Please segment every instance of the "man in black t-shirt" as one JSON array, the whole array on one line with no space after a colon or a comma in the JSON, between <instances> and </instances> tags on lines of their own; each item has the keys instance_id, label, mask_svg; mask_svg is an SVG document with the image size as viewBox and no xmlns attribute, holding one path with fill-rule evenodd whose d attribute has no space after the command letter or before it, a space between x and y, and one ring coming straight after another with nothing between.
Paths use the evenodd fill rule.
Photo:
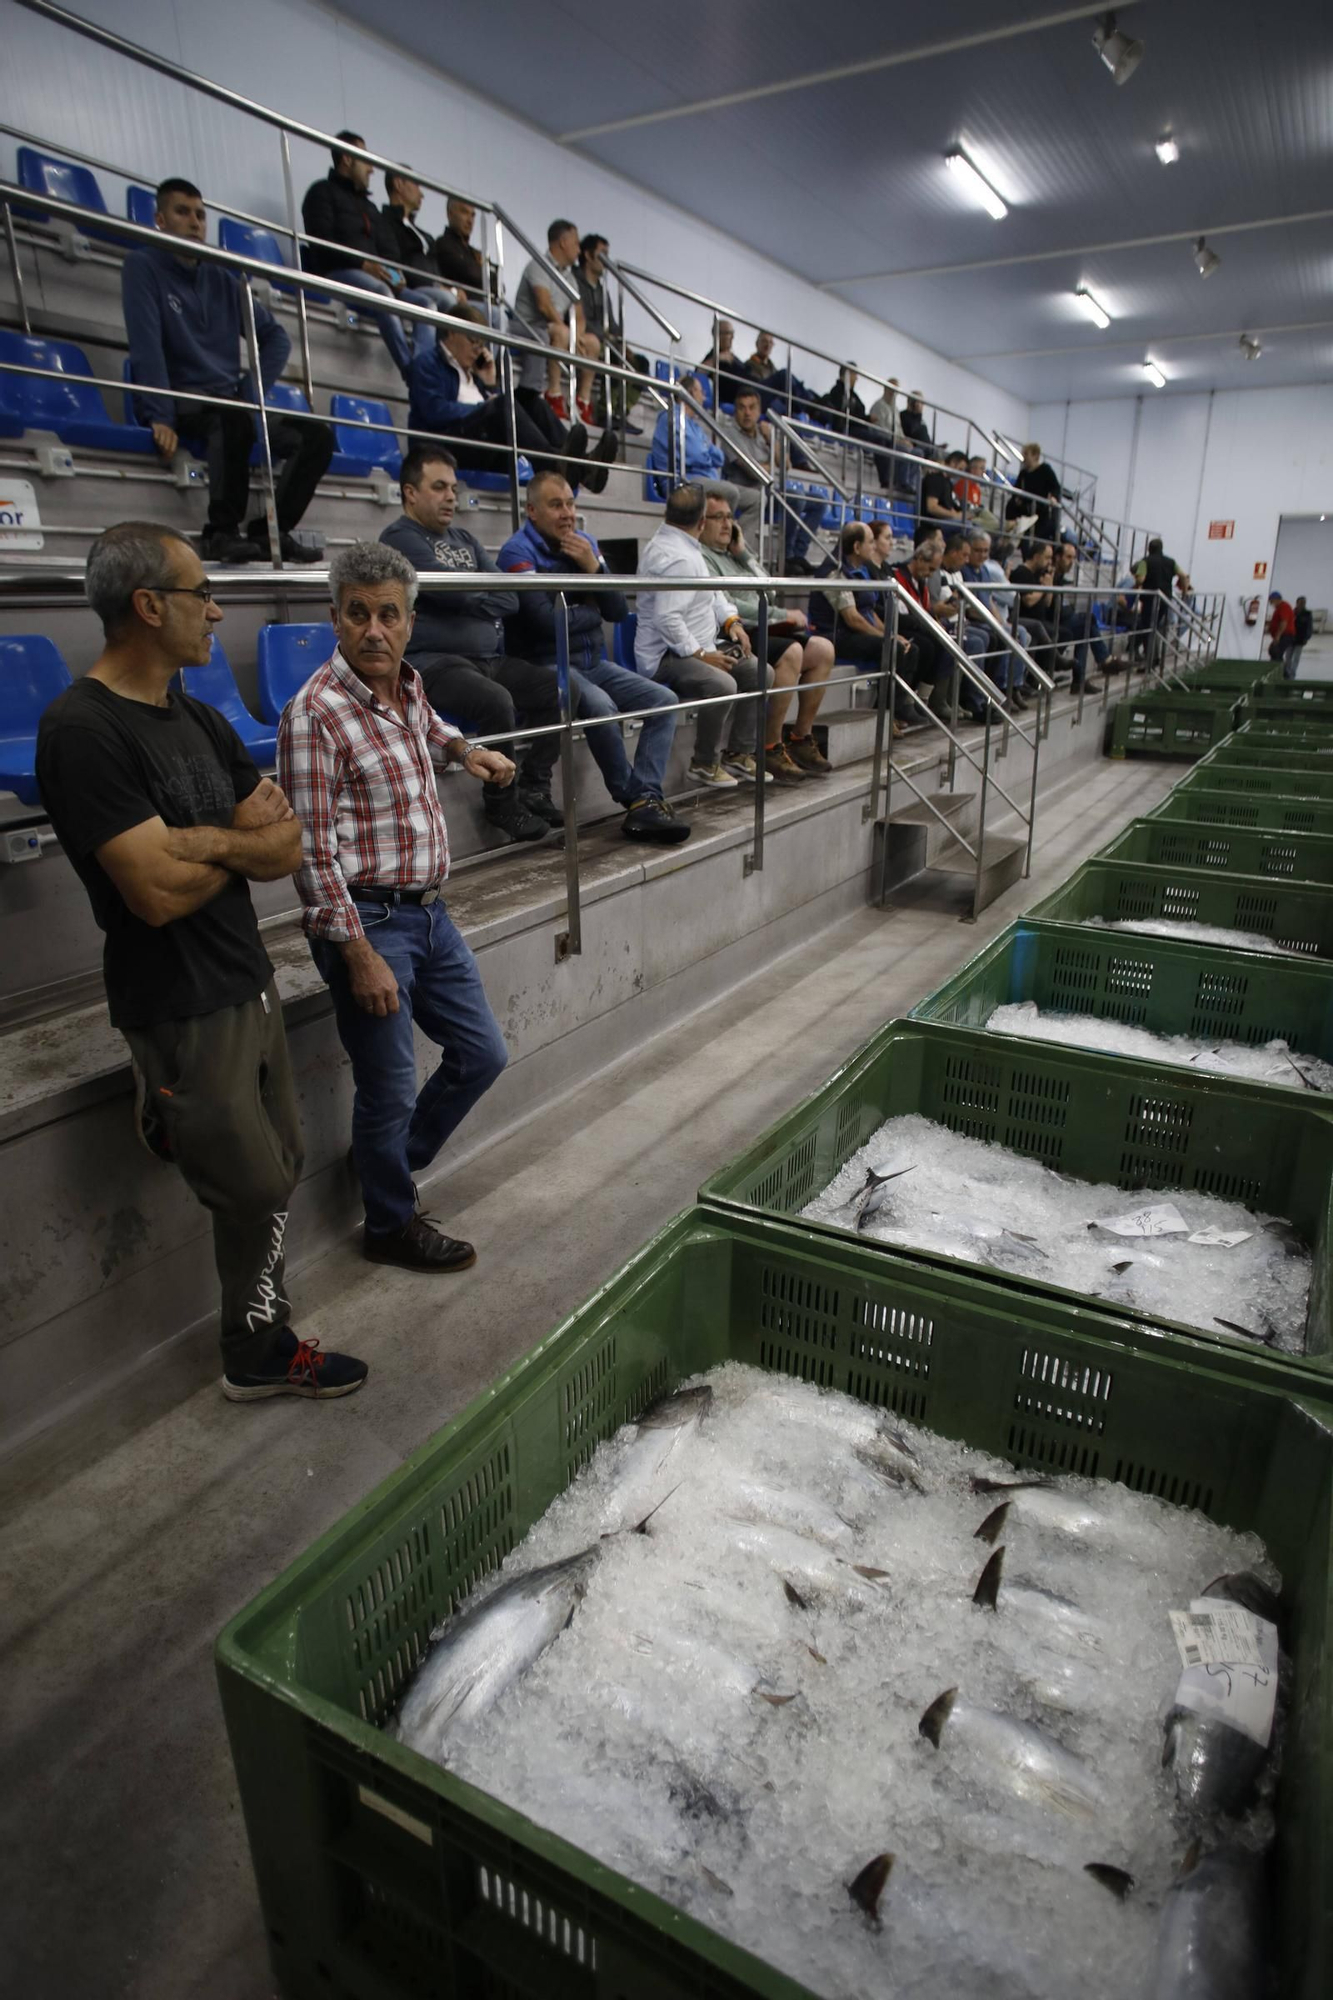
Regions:
<instances>
[{"instance_id":1,"label":"man in black t-shirt","mask_svg":"<svg viewBox=\"0 0 1333 2000\"><path fill-rule=\"evenodd\" d=\"M214 708L170 689L178 670L208 662L212 628L221 618L197 554L174 530L131 521L106 530L89 551L85 592L106 633L104 648L89 673L53 702L39 724L36 771L45 807L104 933L104 973L110 1017L130 1046L137 1086L139 1132L151 1152L176 1165L211 1217L220 1285L224 1395L238 1401L283 1394L322 1397L351 1393L366 1380L366 1364L297 1339L284 1289L284 1242L288 1203L302 1166L302 1137L274 973L260 938L246 880L275 880L295 871L301 860L301 829L282 791L259 773L234 730Z\"/></svg>"},{"instance_id":2,"label":"man in black t-shirt","mask_svg":"<svg viewBox=\"0 0 1333 2000\"><path fill-rule=\"evenodd\" d=\"M1142 560L1141 588L1146 592L1161 594L1145 596L1141 601L1140 632L1147 635L1148 665L1154 668L1172 618L1169 606L1177 587L1186 592L1190 589L1190 580L1179 568L1175 560L1165 553L1161 537L1149 540L1146 555Z\"/></svg>"},{"instance_id":3,"label":"man in black t-shirt","mask_svg":"<svg viewBox=\"0 0 1333 2000\"><path fill-rule=\"evenodd\" d=\"M950 471L942 468L950 461L944 461L923 477L921 486L920 515L922 523L962 524L963 509L954 490L953 477Z\"/></svg>"}]
</instances>

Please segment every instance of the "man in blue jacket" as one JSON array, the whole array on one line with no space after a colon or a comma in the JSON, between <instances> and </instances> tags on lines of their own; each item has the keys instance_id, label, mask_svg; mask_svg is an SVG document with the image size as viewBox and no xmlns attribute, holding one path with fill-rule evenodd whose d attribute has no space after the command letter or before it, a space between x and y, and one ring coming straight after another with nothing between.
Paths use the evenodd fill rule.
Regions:
<instances>
[{"instance_id":1,"label":"man in blue jacket","mask_svg":"<svg viewBox=\"0 0 1333 2000\"><path fill-rule=\"evenodd\" d=\"M499 569L512 574L551 573L563 581L550 591L518 591L518 610L505 624L509 651L553 667L557 661L557 593L562 588L568 605L570 691L577 689L579 715L586 720L661 710L644 718L632 767L627 757L620 727L606 721L587 730L587 741L612 798L627 808L621 830L627 838L671 845L688 840L690 831L663 798L663 783L675 727L676 696L667 688L606 659L603 619L617 624L629 615L628 601L622 593L570 589L577 574L606 574L606 567L594 538L577 532L575 500L570 484L556 471L542 471L528 485L526 525L505 543L499 554Z\"/></svg>"},{"instance_id":2,"label":"man in blue jacket","mask_svg":"<svg viewBox=\"0 0 1333 2000\"><path fill-rule=\"evenodd\" d=\"M404 459L400 474L403 516L382 531L379 540L403 554L418 572L444 571L475 577L478 588L463 590L432 588L428 576L417 596L413 626L404 657L419 673L430 705L467 735L490 739L505 736L519 725L541 730L561 722L558 685L553 669L506 654L503 621L518 609L517 593L486 586L503 582L477 537L456 521L457 483L455 460L445 445L415 444ZM559 751L559 737L539 736L518 759L512 741L489 742L520 765L517 782L483 784L483 810L488 822L515 840L540 840L564 819L551 797L551 776Z\"/></svg>"},{"instance_id":3,"label":"man in blue jacket","mask_svg":"<svg viewBox=\"0 0 1333 2000\"><path fill-rule=\"evenodd\" d=\"M420 325L407 375L409 394L409 429L446 436L451 441L461 469L507 471L508 413L504 398L497 393L495 360L487 345L486 319L479 309L464 304L453 309L453 316L468 322L470 330ZM613 430L605 430L588 467L582 464L588 453L588 432L580 421L566 427L542 396L514 407L515 434L519 449L540 464L556 467L576 485L598 493L606 488L608 463L616 457L620 445Z\"/></svg>"},{"instance_id":4,"label":"man in blue jacket","mask_svg":"<svg viewBox=\"0 0 1333 2000\"><path fill-rule=\"evenodd\" d=\"M677 466L676 485L687 481L702 488L705 493L725 499L750 542L756 540L762 501L761 489L743 489L719 476L725 461L725 450L691 412L690 405L702 410L705 390L698 375L681 376L678 386L688 400L670 404L658 417L648 461L649 469L667 470L670 465L670 429L673 422L681 426L676 435L683 449L684 463Z\"/></svg>"},{"instance_id":5,"label":"man in blue jacket","mask_svg":"<svg viewBox=\"0 0 1333 2000\"><path fill-rule=\"evenodd\" d=\"M133 381L144 386L133 400L164 459L173 457L181 435L206 443L209 478L208 515L200 546L204 561L243 564L266 554L267 528L262 514L241 531L249 500L251 452L257 435L252 411L195 400L199 397L254 398L253 385L238 363L244 330L239 281L228 269L190 254L188 244L206 242L207 212L198 189L185 179L163 180L156 193L156 227L171 241L130 252L122 268L122 296ZM334 452L331 428L310 418L268 417L271 455L285 461L276 485L275 504L283 556L300 561L302 553L290 534L303 516ZM290 352L289 338L266 308L256 301L255 318L261 378L266 392L278 378Z\"/></svg>"}]
</instances>

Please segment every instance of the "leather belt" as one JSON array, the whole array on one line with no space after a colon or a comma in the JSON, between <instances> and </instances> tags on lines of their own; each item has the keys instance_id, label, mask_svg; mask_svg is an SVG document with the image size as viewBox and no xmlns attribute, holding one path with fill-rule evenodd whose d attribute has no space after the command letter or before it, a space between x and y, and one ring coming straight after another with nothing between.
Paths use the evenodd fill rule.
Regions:
<instances>
[{"instance_id":1,"label":"leather belt","mask_svg":"<svg viewBox=\"0 0 1333 2000\"><path fill-rule=\"evenodd\" d=\"M349 887L348 894L354 902L380 903L392 906L407 904L428 907L441 900L444 894L444 884L438 884L425 888L382 888L359 884Z\"/></svg>"}]
</instances>

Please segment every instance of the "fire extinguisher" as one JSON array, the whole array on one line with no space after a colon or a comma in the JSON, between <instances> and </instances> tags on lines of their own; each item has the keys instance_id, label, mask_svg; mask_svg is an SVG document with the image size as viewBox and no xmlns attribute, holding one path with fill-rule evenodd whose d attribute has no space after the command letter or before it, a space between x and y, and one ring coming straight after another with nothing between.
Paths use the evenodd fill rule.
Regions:
<instances>
[{"instance_id":1,"label":"fire extinguisher","mask_svg":"<svg viewBox=\"0 0 1333 2000\"><path fill-rule=\"evenodd\" d=\"M1244 613L1246 626L1253 626L1258 622L1261 602L1260 598L1256 595L1244 601Z\"/></svg>"}]
</instances>

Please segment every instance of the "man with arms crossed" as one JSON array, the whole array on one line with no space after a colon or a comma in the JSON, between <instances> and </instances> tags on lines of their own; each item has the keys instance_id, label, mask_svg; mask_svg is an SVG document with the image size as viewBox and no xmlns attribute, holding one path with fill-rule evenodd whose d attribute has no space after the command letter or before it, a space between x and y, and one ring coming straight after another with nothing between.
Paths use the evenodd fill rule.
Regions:
<instances>
[{"instance_id":1,"label":"man with arms crossed","mask_svg":"<svg viewBox=\"0 0 1333 2000\"><path fill-rule=\"evenodd\" d=\"M506 1047L487 1002L473 955L440 900L449 867L448 837L434 770L455 761L480 781L511 782L515 768L504 755L473 745L431 709L418 674L403 658L413 627L418 576L404 554L380 543L360 542L338 551L330 565L331 616L339 647L291 699L280 721L278 748L279 777L302 821L303 849L296 878L312 955L332 994L338 1030L354 1073L352 1151L365 1202L364 1254L369 1260L435 1273L462 1270L476 1261L472 1245L445 1236L419 1209L414 1178L433 1162L445 1142L506 1066ZM418 1091L413 1023L441 1049L439 1065Z\"/></svg>"},{"instance_id":2,"label":"man with arms crossed","mask_svg":"<svg viewBox=\"0 0 1333 2000\"><path fill-rule=\"evenodd\" d=\"M209 705L171 690L178 671L208 662L212 629L221 619L198 556L174 530L130 521L103 532L89 551L86 596L104 626L105 644L91 671L48 707L38 731L37 774L47 812L105 934L104 973L111 1020L129 1043L138 1084L140 1133L151 1152L175 1165L211 1216L220 1287L224 1395L236 1401L283 1395L338 1397L361 1387L366 1364L297 1338L284 1288L284 1242L288 1203L302 1166L302 1138L276 982L260 936L246 881L281 879L299 863L302 831L281 789L260 775L231 726Z\"/></svg>"}]
</instances>

